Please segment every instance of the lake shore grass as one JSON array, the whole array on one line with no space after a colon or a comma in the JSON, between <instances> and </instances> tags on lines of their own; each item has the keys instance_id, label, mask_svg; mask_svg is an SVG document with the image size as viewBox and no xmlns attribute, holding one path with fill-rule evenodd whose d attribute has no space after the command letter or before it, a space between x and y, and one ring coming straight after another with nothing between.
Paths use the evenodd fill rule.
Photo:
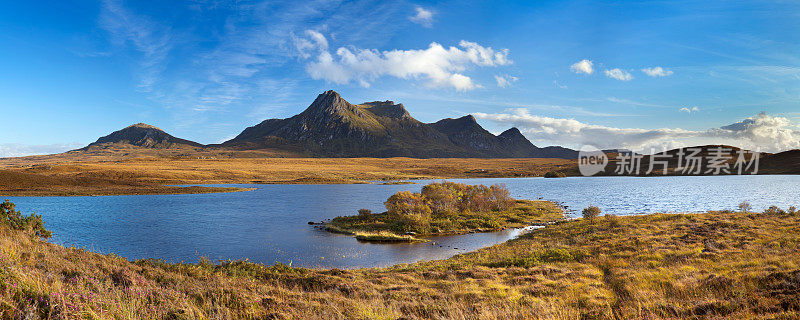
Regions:
<instances>
[{"instance_id":1,"label":"lake shore grass","mask_svg":"<svg viewBox=\"0 0 800 320\"><path fill-rule=\"evenodd\" d=\"M48 243L27 232L0 227L0 318L57 319L319 319L737 319L797 319L800 315L800 215L773 210L763 213L716 211L698 214L656 214L571 220L540 228L511 241L444 260L356 270L296 268L281 264L269 266L241 261L231 261L169 264L159 260L139 260L132 262L112 254L104 255Z\"/></svg>"},{"instance_id":2,"label":"lake shore grass","mask_svg":"<svg viewBox=\"0 0 800 320\"><path fill-rule=\"evenodd\" d=\"M390 242L392 243L403 242L411 243L416 242L427 242L427 240L423 239L416 238L411 235L398 235L394 233L385 231L379 232L355 232L355 238L360 241L373 242Z\"/></svg>"}]
</instances>

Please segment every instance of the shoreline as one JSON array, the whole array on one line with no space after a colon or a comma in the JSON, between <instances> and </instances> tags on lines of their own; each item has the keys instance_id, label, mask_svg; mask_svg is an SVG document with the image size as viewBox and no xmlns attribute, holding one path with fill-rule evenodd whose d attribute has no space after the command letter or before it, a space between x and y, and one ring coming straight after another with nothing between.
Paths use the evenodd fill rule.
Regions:
<instances>
[{"instance_id":1,"label":"shoreline","mask_svg":"<svg viewBox=\"0 0 800 320\"><path fill-rule=\"evenodd\" d=\"M725 177L748 176L797 176L797 174L768 173L755 175L701 175L693 176L681 175L647 176L570 176L558 178L545 178L541 176L503 176L481 177L428 177L403 179L399 181L363 180L349 180L345 181L301 179L282 181L254 181L214 182L188 183L184 184L180 182L163 185L132 187L131 190L107 190L100 186L95 187L91 190L12 190L14 191L0 189L0 198L5 197L66 197L89 196L124 196L147 195L169 195L192 194L223 193L252 191L258 189L257 187L211 187L206 185L345 185L362 184L385 185L407 185L418 184L422 181L429 180L461 180L484 179L516 179L537 178L550 179L579 178L660 178L683 177ZM169 187L182 188L197 187L197 191L185 192L179 189L174 192L160 189ZM208 190L212 188L223 189L225 190Z\"/></svg>"},{"instance_id":2,"label":"shoreline","mask_svg":"<svg viewBox=\"0 0 800 320\"><path fill-rule=\"evenodd\" d=\"M158 187L145 187L138 191L134 191L116 192L117 190L100 191L96 190L68 191L23 191L20 193L0 193L0 198L5 197L93 197L116 196L135 196L158 195L174 195L197 194L231 193L238 192L244 192L257 190L259 188L223 187L210 187L193 185L184 187L173 187L176 188L188 188L184 190L169 188L165 191ZM168 186L159 186L163 188ZM157 189L154 191L150 190Z\"/></svg>"}]
</instances>

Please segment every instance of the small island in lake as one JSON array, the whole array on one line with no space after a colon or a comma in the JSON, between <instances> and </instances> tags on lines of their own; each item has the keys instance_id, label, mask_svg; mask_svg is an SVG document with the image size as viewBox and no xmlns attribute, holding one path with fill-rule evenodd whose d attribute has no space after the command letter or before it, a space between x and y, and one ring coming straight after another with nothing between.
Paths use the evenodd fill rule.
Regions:
<instances>
[{"instance_id":1,"label":"small island in lake","mask_svg":"<svg viewBox=\"0 0 800 320\"><path fill-rule=\"evenodd\" d=\"M358 240L381 242L407 242L426 241L417 237L497 231L509 228L536 225L544 225L564 218L563 209L558 204L548 201L519 200L510 197L508 189L502 183L490 186L465 184L444 181L425 185L420 193L405 191L397 192L385 202L386 212L373 214L369 209L358 209L358 215L336 217L325 225L325 229L332 232L354 235Z\"/></svg>"}]
</instances>

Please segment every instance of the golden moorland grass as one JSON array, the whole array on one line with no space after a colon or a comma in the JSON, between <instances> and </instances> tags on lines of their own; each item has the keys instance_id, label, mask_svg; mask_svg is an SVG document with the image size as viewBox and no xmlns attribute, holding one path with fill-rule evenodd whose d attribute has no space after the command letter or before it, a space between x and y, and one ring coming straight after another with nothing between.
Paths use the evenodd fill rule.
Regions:
<instances>
[{"instance_id":1,"label":"golden moorland grass","mask_svg":"<svg viewBox=\"0 0 800 320\"><path fill-rule=\"evenodd\" d=\"M512 241L448 259L383 268L348 270L321 270L294 268L284 265L267 266L240 261L191 264L169 264L153 260L130 261L113 255L103 255L47 243L27 233L0 227L0 317L38 319L466 319L797 319L800 315L800 216L795 213L710 212L698 214L658 214L565 221L539 229Z\"/></svg>"},{"instance_id":2,"label":"golden moorland grass","mask_svg":"<svg viewBox=\"0 0 800 320\"><path fill-rule=\"evenodd\" d=\"M112 176L99 177L83 173L78 173L71 175L51 175L15 170L0 170L0 195L5 196L78 196L101 195L130 195L153 194L177 194L200 193L229 192L253 190L249 188L191 186L185 187L158 185L154 183L140 182Z\"/></svg>"},{"instance_id":3,"label":"golden moorland grass","mask_svg":"<svg viewBox=\"0 0 800 320\"><path fill-rule=\"evenodd\" d=\"M164 186L182 184L251 183L300 184L344 183L361 183L371 181L392 181L410 179L499 177L518 177L541 176L546 172L575 166L574 161L561 159L459 159L364 158L218 158L210 155L205 159L178 157L123 158L107 156L103 157L44 157L0 159L0 195L7 196L30 195L77 195L144 194L202 192L219 192L203 188L186 189Z\"/></svg>"}]
</instances>

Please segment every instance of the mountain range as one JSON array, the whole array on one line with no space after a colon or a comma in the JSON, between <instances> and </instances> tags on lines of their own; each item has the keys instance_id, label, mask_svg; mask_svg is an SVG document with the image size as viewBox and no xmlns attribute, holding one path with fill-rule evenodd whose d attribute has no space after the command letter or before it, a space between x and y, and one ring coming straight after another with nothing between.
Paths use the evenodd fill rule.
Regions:
<instances>
[{"instance_id":1,"label":"mountain range","mask_svg":"<svg viewBox=\"0 0 800 320\"><path fill-rule=\"evenodd\" d=\"M423 123L412 117L402 104L396 104L392 101L375 101L354 105L342 98L337 92L330 90L318 95L308 108L293 117L282 119L267 119L256 125L245 129L236 137L220 144L206 145L175 137L154 126L139 123L114 132L79 150L88 150L113 147L128 147L158 149L184 149L188 148L240 150L276 150L311 157L400 157L433 158L455 157L466 158L558 158L577 159L577 151L571 149L555 146L541 148L534 145L516 128L511 128L498 135L494 135L480 126L471 114L455 119L448 118L432 123Z\"/></svg>"}]
</instances>

